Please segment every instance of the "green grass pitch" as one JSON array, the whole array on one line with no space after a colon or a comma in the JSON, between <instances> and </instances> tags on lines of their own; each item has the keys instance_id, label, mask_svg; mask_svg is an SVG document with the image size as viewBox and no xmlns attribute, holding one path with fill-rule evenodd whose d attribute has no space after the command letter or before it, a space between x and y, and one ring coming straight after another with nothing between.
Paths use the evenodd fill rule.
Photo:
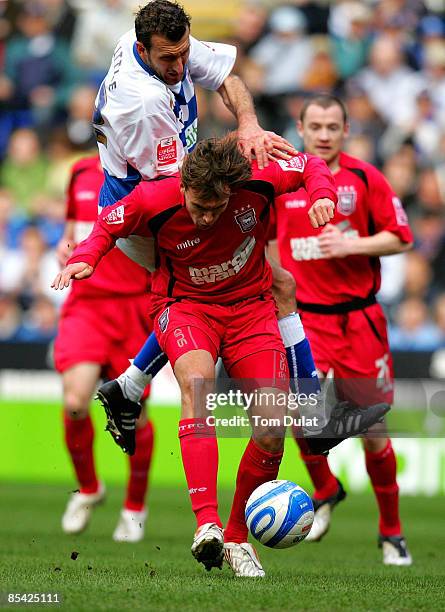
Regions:
<instances>
[{"instance_id":1,"label":"green grass pitch","mask_svg":"<svg viewBox=\"0 0 445 612\"><path fill-rule=\"evenodd\" d=\"M336 511L330 533L321 544L302 544L290 550L270 550L257 545L267 576L262 580L234 579L228 567L208 573L191 557L190 546L195 525L182 471L176 434L178 410L158 408L152 411L157 434L157 440L149 500L150 511L145 541L136 545L116 544L110 539L119 514L126 468L126 459L103 432L103 415L96 409L98 471L108 485L107 502L95 510L89 530L76 538L65 536L60 529L60 520L70 492L74 487L71 470L63 447L59 404L0 402L0 411L3 433L0 451L0 593L60 593L63 603L58 607L69 611L122 610L216 610L315 610L319 611L362 610L445 610L445 558L444 497L402 497L402 516L409 545L415 561L411 568L387 568L381 564L381 551L376 548L377 512L372 494L351 494ZM222 518L227 519L236 468L246 440L220 440L220 497ZM292 441L287 440L287 454L279 477L292 479L307 487L308 483ZM15 606L11 609L25 610L35 606ZM76 560L71 559L72 552L79 553Z\"/></svg>"},{"instance_id":2,"label":"green grass pitch","mask_svg":"<svg viewBox=\"0 0 445 612\"><path fill-rule=\"evenodd\" d=\"M183 487L167 488L153 487L150 496L150 513L144 542L136 544L116 544L110 538L119 513L122 491L117 487L111 487L106 503L95 510L88 532L71 538L60 533L60 518L69 493L69 486L9 483L1 485L0 532L0 583L3 592L60 592L63 601L59 607L70 611L119 610L327 610L444 610L445 561L444 507L442 499L410 498L403 500L403 517L415 563L411 568L388 568L381 565L381 554L375 543L376 515L373 499L368 495L351 495L336 511L331 531L321 544L301 544L290 550L269 550L259 545L258 550L267 573L265 580L234 579L228 567L208 573L192 557L189 549L194 528L194 519ZM230 492L222 491L221 508L223 516L227 516L230 499ZM75 561L71 559L72 552L80 553Z\"/></svg>"}]
</instances>

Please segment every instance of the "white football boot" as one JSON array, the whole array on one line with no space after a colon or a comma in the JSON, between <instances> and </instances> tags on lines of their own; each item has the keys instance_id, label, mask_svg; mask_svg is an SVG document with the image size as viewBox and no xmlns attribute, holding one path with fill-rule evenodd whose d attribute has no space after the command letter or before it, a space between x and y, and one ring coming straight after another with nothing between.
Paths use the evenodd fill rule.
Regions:
<instances>
[{"instance_id":1,"label":"white football boot","mask_svg":"<svg viewBox=\"0 0 445 612\"><path fill-rule=\"evenodd\" d=\"M260 562L255 549L250 543L237 543L229 542L224 544L224 558L233 571L236 577L264 577L265 573Z\"/></svg>"},{"instance_id":2,"label":"white football boot","mask_svg":"<svg viewBox=\"0 0 445 612\"><path fill-rule=\"evenodd\" d=\"M137 511L130 510L123 508L117 526L113 534L113 540L117 542L122 542L135 543L140 541L143 539L145 531L145 524L147 516L147 510Z\"/></svg>"},{"instance_id":3,"label":"white football boot","mask_svg":"<svg viewBox=\"0 0 445 612\"><path fill-rule=\"evenodd\" d=\"M76 534L80 533L87 527L90 520L93 508L104 501L106 492L104 485L100 482L98 492L91 494L87 494L79 492L72 494L62 518L62 528L65 533L70 534Z\"/></svg>"},{"instance_id":4,"label":"white football boot","mask_svg":"<svg viewBox=\"0 0 445 612\"><path fill-rule=\"evenodd\" d=\"M310 531L304 540L307 542L317 542L321 540L324 535L328 532L330 525L332 512L336 505L346 497L346 493L340 481L337 478L338 485L338 489L336 493L328 498L321 500L312 499L314 507L314 520Z\"/></svg>"},{"instance_id":5,"label":"white football boot","mask_svg":"<svg viewBox=\"0 0 445 612\"><path fill-rule=\"evenodd\" d=\"M378 541L379 548L382 548L383 554L383 565L404 566L410 566L413 561L406 544L405 538L402 536L385 537L380 535Z\"/></svg>"},{"instance_id":6,"label":"white football boot","mask_svg":"<svg viewBox=\"0 0 445 612\"><path fill-rule=\"evenodd\" d=\"M192 554L198 562L203 563L208 572L214 567L222 568L224 555L223 546L224 546L223 531L219 526L214 523L206 523L198 528L195 534L191 549Z\"/></svg>"}]
</instances>

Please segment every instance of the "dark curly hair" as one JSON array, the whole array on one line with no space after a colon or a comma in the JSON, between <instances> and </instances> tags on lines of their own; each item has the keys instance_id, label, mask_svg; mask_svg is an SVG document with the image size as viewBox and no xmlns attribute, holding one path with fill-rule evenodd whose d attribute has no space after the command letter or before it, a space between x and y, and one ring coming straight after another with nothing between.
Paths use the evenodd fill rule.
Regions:
<instances>
[{"instance_id":1,"label":"dark curly hair","mask_svg":"<svg viewBox=\"0 0 445 612\"><path fill-rule=\"evenodd\" d=\"M228 192L239 187L251 178L252 172L250 163L240 150L235 134L230 134L220 139L210 139L199 142L193 151L185 157L181 170L181 182L185 189L193 189L199 196L204 203L214 200L221 200L225 198Z\"/></svg>"},{"instance_id":2,"label":"dark curly hair","mask_svg":"<svg viewBox=\"0 0 445 612\"><path fill-rule=\"evenodd\" d=\"M156 34L162 36L173 42L178 42L184 35L188 28L190 28L191 17L187 14L182 6L175 1L163 0L153 0L139 9L135 19L135 28L137 41L142 43L147 51L151 48L151 35Z\"/></svg>"}]
</instances>

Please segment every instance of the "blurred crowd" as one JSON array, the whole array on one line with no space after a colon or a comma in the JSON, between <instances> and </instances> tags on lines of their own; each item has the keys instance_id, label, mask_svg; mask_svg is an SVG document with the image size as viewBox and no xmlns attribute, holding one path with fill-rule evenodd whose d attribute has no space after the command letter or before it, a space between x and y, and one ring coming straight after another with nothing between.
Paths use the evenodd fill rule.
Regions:
<instances>
[{"instance_id":1,"label":"blurred crowd","mask_svg":"<svg viewBox=\"0 0 445 612\"><path fill-rule=\"evenodd\" d=\"M301 144L295 126L304 97L320 91L333 91L345 99L349 110L351 130L346 152L379 166L405 205L415 236L415 248L409 253L382 259L383 278L380 298L389 315L391 347L401 350L434 350L445 345L445 0L370 0L294 1L239 0L232 14L215 16L212 30L220 28L221 38L238 46L237 71L252 91L262 126L283 135L299 148ZM65 206L64 197L70 167L76 159L96 149L90 119L96 91L106 71L118 37L133 25L135 4L132 0L0 0L0 341L46 341L54 336L62 294L48 289L57 267L54 249L63 232ZM218 135L236 126L217 93L197 92L200 121L199 138ZM199 23L202 1L182 2L193 17L192 24Z\"/></svg>"}]
</instances>

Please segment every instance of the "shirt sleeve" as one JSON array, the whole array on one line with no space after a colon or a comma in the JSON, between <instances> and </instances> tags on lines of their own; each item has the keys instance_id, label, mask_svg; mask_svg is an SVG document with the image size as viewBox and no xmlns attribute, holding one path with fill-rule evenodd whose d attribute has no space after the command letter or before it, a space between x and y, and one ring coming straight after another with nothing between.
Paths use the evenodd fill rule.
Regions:
<instances>
[{"instance_id":1,"label":"shirt sleeve","mask_svg":"<svg viewBox=\"0 0 445 612\"><path fill-rule=\"evenodd\" d=\"M161 175L171 175L178 171L178 165L184 157L183 145L179 137L177 123L173 112L167 104L160 112L143 116L138 121L127 126L123 129L119 137L123 145L124 154L130 165L134 167L141 175L144 180L149 180Z\"/></svg>"},{"instance_id":2,"label":"shirt sleeve","mask_svg":"<svg viewBox=\"0 0 445 612\"><path fill-rule=\"evenodd\" d=\"M276 196L295 191L302 187L306 188L311 205L317 200L323 198L327 198L337 203L337 196L334 179L325 162L317 157L312 155L302 153L298 153L297 155L288 160L278 160L261 171L257 171L257 178L269 179L273 183Z\"/></svg>"},{"instance_id":3,"label":"shirt sleeve","mask_svg":"<svg viewBox=\"0 0 445 612\"><path fill-rule=\"evenodd\" d=\"M189 60L189 69L190 75L193 81L208 90L216 90L220 88L224 81L231 72L235 63L237 50L235 46L221 43L207 42L198 41L196 38L190 37L191 44Z\"/></svg>"},{"instance_id":4,"label":"shirt sleeve","mask_svg":"<svg viewBox=\"0 0 445 612\"><path fill-rule=\"evenodd\" d=\"M146 193L147 185L143 183L137 186L130 194L113 205L103 209L96 222L89 236L77 246L67 263L85 262L95 268L103 256L113 248L117 239L127 237L133 234L151 237L148 222L154 213L147 204L150 200L150 194Z\"/></svg>"},{"instance_id":5,"label":"shirt sleeve","mask_svg":"<svg viewBox=\"0 0 445 612\"><path fill-rule=\"evenodd\" d=\"M381 172L374 168L370 168L367 173L369 185L369 207L371 220L375 234L382 231L388 231L398 236L402 242L409 243L413 241L413 236L411 231L406 213L400 200L394 192L386 179Z\"/></svg>"}]
</instances>

